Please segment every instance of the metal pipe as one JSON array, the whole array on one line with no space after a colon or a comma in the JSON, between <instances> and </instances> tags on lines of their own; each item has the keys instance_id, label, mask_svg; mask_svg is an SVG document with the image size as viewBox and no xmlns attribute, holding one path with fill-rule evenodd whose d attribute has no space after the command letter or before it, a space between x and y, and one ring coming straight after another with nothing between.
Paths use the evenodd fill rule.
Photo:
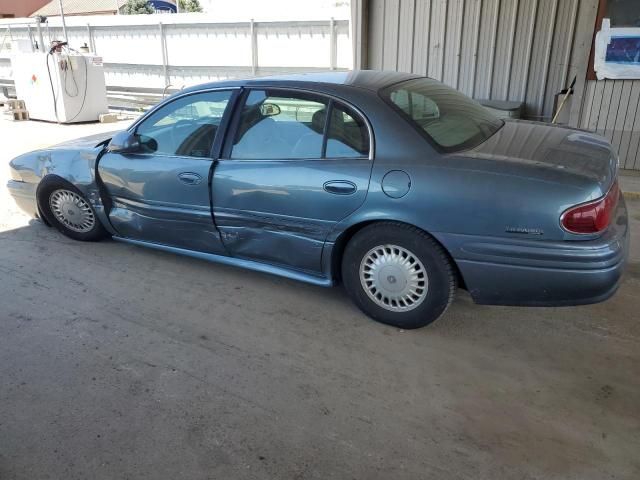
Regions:
<instances>
[{"instance_id":1,"label":"metal pipe","mask_svg":"<svg viewBox=\"0 0 640 480\"><path fill-rule=\"evenodd\" d=\"M163 64L163 71L165 79L165 86L170 84L170 79L168 67L168 54L167 50L165 33L164 24L161 22L159 22L159 31L161 47L162 58Z\"/></svg>"},{"instance_id":2,"label":"metal pipe","mask_svg":"<svg viewBox=\"0 0 640 480\"><path fill-rule=\"evenodd\" d=\"M254 19L250 19L250 28L251 48L252 76L256 76L258 67L258 50L257 31L257 27Z\"/></svg>"},{"instance_id":3,"label":"metal pipe","mask_svg":"<svg viewBox=\"0 0 640 480\"><path fill-rule=\"evenodd\" d=\"M93 37L92 29L90 24L88 22L87 24L87 33L89 41L89 48L91 52L95 54L96 53L95 44Z\"/></svg>"},{"instance_id":4,"label":"metal pipe","mask_svg":"<svg viewBox=\"0 0 640 480\"><path fill-rule=\"evenodd\" d=\"M31 29L31 25L27 25L28 34L31 47L31 51L34 52L35 50L34 40L33 37Z\"/></svg>"},{"instance_id":5,"label":"metal pipe","mask_svg":"<svg viewBox=\"0 0 640 480\"><path fill-rule=\"evenodd\" d=\"M44 39L42 29L41 23L41 19L39 16L36 20L37 30L39 42L40 42L38 48L39 51L44 51L45 49Z\"/></svg>"},{"instance_id":6,"label":"metal pipe","mask_svg":"<svg viewBox=\"0 0 640 480\"><path fill-rule=\"evenodd\" d=\"M330 35L329 34L330 54L330 69L335 70L337 66L337 38L335 21L334 17L331 17L329 25Z\"/></svg>"},{"instance_id":7,"label":"metal pipe","mask_svg":"<svg viewBox=\"0 0 640 480\"><path fill-rule=\"evenodd\" d=\"M69 43L68 42L68 37L65 20L64 13L63 2L62 0L58 0L60 13L63 31L65 42Z\"/></svg>"}]
</instances>

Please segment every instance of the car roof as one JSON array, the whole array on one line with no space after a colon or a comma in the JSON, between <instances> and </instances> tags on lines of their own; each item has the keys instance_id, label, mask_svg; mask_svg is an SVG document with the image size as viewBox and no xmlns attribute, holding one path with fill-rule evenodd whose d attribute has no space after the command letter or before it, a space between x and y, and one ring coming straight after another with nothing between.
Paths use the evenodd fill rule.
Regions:
<instances>
[{"instance_id":1,"label":"car roof","mask_svg":"<svg viewBox=\"0 0 640 480\"><path fill-rule=\"evenodd\" d=\"M391 71L361 70L353 70L351 71L335 71L289 74L259 77L247 79L228 80L207 83L187 88L183 91L196 91L210 88L231 87L262 87L266 86L277 87L294 87L343 86L359 88L376 92L382 88L406 80L419 77L418 75Z\"/></svg>"}]
</instances>

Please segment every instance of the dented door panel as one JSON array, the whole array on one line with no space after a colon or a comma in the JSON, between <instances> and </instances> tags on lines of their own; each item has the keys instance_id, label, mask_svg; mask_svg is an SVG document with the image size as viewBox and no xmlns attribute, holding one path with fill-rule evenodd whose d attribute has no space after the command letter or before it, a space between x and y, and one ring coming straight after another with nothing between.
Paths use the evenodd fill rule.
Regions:
<instances>
[{"instance_id":1,"label":"dented door panel","mask_svg":"<svg viewBox=\"0 0 640 480\"><path fill-rule=\"evenodd\" d=\"M366 159L292 160L270 161L222 160L216 166L212 184L212 195L215 221L227 250L234 256L282 265L313 272L321 272L321 259L324 242L336 223L353 213L363 204L367 193L372 162ZM355 186L351 194L334 194L325 190L324 185L337 180L349 182Z\"/></svg>"},{"instance_id":2,"label":"dented door panel","mask_svg":"<svg viewBox=\"0 0 640 480\"><path fill-rule=\"evenodd\" d=\"M110 195L112 206L108 218L119 236L212 253L225 253L211 215L208 179L213 162L209 159L145 155L125 155L106 153L99 163L99 174ZM186 184L178 177L185 172L196 174L205 180L197 184Z\"/></svg>"}]
</instances>

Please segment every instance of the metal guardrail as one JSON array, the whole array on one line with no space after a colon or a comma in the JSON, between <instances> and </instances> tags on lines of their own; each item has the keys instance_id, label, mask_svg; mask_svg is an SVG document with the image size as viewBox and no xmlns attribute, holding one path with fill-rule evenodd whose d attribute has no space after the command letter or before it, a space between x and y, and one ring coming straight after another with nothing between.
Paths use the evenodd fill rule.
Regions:
<instances>
[{"instance_id":1,"label":"metal guardrail","mask_svg":"<svg viewBox=\"0 0 640 480\"><path fill-rule=\"evenodd\" d=\"M143 111L163 100L167 96L180 90L177 88L167 88L163 89L159 88L129 87L119 86L107 86L107 98L109 108L113 110L138 111ZM7 98L16 98L13 79L0 79L0 93L4 94Z\"/></svg>"}]
</instances>

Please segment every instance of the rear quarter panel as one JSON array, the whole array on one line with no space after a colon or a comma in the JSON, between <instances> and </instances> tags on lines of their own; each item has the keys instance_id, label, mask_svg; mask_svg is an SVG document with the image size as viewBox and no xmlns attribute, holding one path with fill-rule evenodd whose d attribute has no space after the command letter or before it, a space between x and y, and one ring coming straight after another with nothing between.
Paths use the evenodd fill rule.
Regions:
<instances>
[{"instance_id":1,"label":"rear quarter panel","mask_svg":"<svg viewBox=\"0 0 640 480\"><path fill-rule=\"evenodd\" d=\"M335 241L350 225L375 220L394 220L412 224L440 238L444 234L458 234L539 240L585 239L568 233L561 228L559 219L565 208L598 197L600 190L598 181L547 164L504 158L482 158L470 156L465 152L458 154L443 154L438 152L410 125L379 98L372 96L362 107L368 115L375 133L376 149L369 190L365 203L359 210L339 224L328 240ZM411 184L408 193L400 198L392 198L385 194L383 188L383 177L392 170L401 170L408 174Z\"/></svg>"}]
</instances>

